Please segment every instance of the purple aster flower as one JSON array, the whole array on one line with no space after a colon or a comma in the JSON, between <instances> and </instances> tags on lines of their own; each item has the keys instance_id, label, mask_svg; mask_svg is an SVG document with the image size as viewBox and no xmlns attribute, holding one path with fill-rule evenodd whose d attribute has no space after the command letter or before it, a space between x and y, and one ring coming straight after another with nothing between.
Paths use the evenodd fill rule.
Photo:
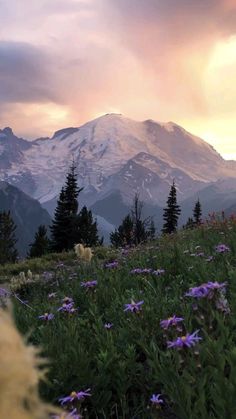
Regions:
<instances>
[{"instance_id":1,"label":"purple aster flower","mask_svg":"<svg viewBox=\"0 0 236 419\"><path fill-rule=\"evenodd\" d=\"M118 261L112 261L114 262L110 262L105 264L105 268L109 269L113 269L117 268L119 264Z\"/></svg>"},{"instance_id":2,"label":"purple aster flower","mask_svg":"<svg viewBox=\"0 0 236 419\"><path fill-rule=\"evenodd\" d=\"M88 389L84 391L80 391L78 392L72 391L70 395L68 396L63 397L59 399L59 401L61 404L62 405L69 403L71 403L75 401L83 401L85 397L89 397L91 396L90 389Z\"/></svg>"},{"instance_id":3,"label":"purple aster flower","mask_svg":"<svg viewBox=\"0 0 236 419\"><path fill-rule=\"evenodd\" d=\"M196 257L204 257L205 256L204 252L198 252L196 255Z\"/></svg>"},{"instance_id":4,"label":"purple aster flower","mask_svg":"<svg viewBox=\"0 0 236 419\"><path fill-rule=\"evenodd\" d=\"M113 326L113 324L108 322L109 323L105 323L104 326L106 329L111 329Z\"/></svg>"},{"instance_id":5,"label":"purple aster flower","mask_svg":"<svg viewBox=\"0 0 236 419\"><path fill-rule=\"evenodd\" d=\"M72 303L63 303L61 307L59 307L57 311L62 312L73 313L78 310L74 308L74 302L70 302Z\"/></svg>"},{"instance_id":6,"label":"purple aster flower","mask_svg":"<svg viewBox=\"0 0 236 419\"><path fill-rule=\"evenodd\" d=\"M54 319L54 314L50 313L46 313L43 315L38 316L38 318L45 321L49 321Z\"/></svg>"},{"instance_id":7,"label":"purple aster flower","mask_svg":"<svg viewBox=\"0 0 236 419\"><path fill-rule=\"evenodd\" d=\"M227 245L223 244L218 244L215 248L216 252L219 253L226 253L230 251L230 249Z\"/></svg>"},{"instance_id":8,"label":"purple aster flower","mask_svg":"<svg viewBox=\"0 0 236 419\"><path fill-rule=\"evenodd\" d=\"M198 330L191 334L188 333L184 336L178 337L176 340L167 342L167 347L170 348L180 348L180 349L185 347L189 348L196 345L202 338L198 336L198 334L199 330Z\"/></svg>"},{"instance_id":9,"label":"purple aster flower","mask_svg":"<svg viewBox=\"0 0 236 419\"><path fill-rule=\"evenodd\" d=\"M177 326L180 321L181 323L184 319L181 317L177 317L176 315L172 315L174 316L168 318L168 319L160 321L160 325L163 329L167 329L171 326Z\"/></svg>"},{"instance_id":10,"label":"purple aster flower","mask_svg":"<svg viewBox=\"0 0 236 419\"><path fill-rule=\"evenodd\" d=\"M0 288L0 298L5 298L9 297L11 293L7 290L3 288Z\"/></svg>"},{"instance_id":11,"label":"purple aster flower","mask_svg":"<svg viewBox=\"0 0 236 419\"><path fill-rule=\"evenodd\" d=\"M162 395L161 394L157 394L156 396L154 393L150 399L151 403L156 406L160 406L159 405L164 403L162 399L161 398Z\"/></svg>"},{"instance_id":12,"label":"purple aster flower","mask_svg":"<svg viewBox=\"0 0 236 419\"><path fill-rule=\"evenodd\" d=\"M97 286L97 282L98 281L94 280L93 281L81 282L81 287L86 288L84 289L89 289L93 288Z\"/></svg>"},{"instance_id":13,"label":"purple aster flower","mask_svg":"<svg viewBox=\"0 0 236 419\"><path fill-rule=\"evenodd\" d=\"M145 301L140 301L136 303L135 303L132 299L130 304L125 304L125 306L124 311L127 312L125 311L130 311L134 313L139 312L141 310L141 306L144 302Z\"/></svg>"},{"instance_id":14,"label":"purple aster flower","mask_svg":"<svg viewBox=\"0 0 236 419\"><path fill-rule=\"evenodd\" d=\"M165 270L163 269L159 269L155 270L151 273L154 275L159 276L165 273Z\"/></svg>"},{"instance_id":15,"label":"purple aster flower","mask_svg":"<svg viewBox=\"0 0 236 419\"><path fill-rule=\"evenodd\" d=\"M209 292L209 290L205 284L201 285L197 287L194 287L190 288L190 290L184 295L186 296L196 298L204 298L208 296Z\"/></svg>"}]
</instances>

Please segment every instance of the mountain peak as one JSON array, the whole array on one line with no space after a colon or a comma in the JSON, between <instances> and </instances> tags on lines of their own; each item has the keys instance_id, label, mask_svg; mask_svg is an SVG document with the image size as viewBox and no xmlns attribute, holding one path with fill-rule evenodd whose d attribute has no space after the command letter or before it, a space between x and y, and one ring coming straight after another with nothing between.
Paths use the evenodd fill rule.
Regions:
<instances>
[{"instance_id":1,"label":"mountain peak","mask_svg":"<svg viewBox=\"0 0 236 419\"><path fill-rule=\"evenodd\" d=\"M6 127L2 130L2 134L3 133L7 136L13 136L14 134L11 128L10 127Z\"/></svg>"}]
</instances>

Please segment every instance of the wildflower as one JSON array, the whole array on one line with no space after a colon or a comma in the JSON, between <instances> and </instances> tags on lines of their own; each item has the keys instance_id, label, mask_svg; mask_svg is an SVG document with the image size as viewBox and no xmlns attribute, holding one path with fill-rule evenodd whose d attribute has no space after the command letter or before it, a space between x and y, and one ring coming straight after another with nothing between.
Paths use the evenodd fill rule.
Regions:
<instances>
[{"instance_id":1,"label":"wildflower","mask_svg":"<svg viewBox=\"0 0 236 419\"><path fill-rule=\"evenodd\" d=\"M225 283L227 282L222 283L216 282L218 281L213 282L209 281L208 283L205 283L197 287L190 288L190 290L184 295L187 296L195 298L206 298L210 299L213 297L213 293L211 293L215 290L220 290L224 291L227 284Z\"/></svg>"},{"instance_id":2,"label":"wildflower","mask_svg":"<svg viewBox=\"0 0 236 419\"><path fill-rule=\"evenodd\" d=\"M37 317L42 320L47 321L53 320L54 316L52 313L46 313Z\"/></svg>"},{"instance_id":3,"label":"wildflower","mask_svg":"<svg viewBox=\"0 0 236 419\"><path fill-rule=\"evenodd\" d=\"M73 313L78 310L74 308L74 302L70 302L72 303L63 303L61 307L59 307L57 311L62 312Z\"/></svg>"},{"instance_id":4,"label":"wildflower","mask_svg":"<svg viewBox=\"0 0 236 419\"><path fill-rule=\"evenodd\" d=\"M105 323L104 326L104 328L109 329L111 329L113 326L113 324L108 322L109 323Z\"/></svg>"},{"instance_id":5,"label":"wildflower","mask_svg":"<svg viewBox=\"0 0 236 419\"><path fill-rule=\"evenodd\" d=\"M176 326L178 323L183 321L184 319L181 317L177 317L176 315L172 315L174 316L170 317L166 320L164 320L160 321L160 325L163 329L167 329L171 326Z\"/></svg>"},{"instance_id":6,"label":"wildflower","mask_svg":"<svg viewBox=\"0 0 236 419\"><path fill-rule=\"evenodd\" d=\"M5 298L9 297L11 293L7 290L3 288L0 288L0 298Z\"/></svg>"},{"instance_id":7,"label":"wildflower","mask_svg":"<svg viewBox=\"0 0 236 419\"><path fill-rule=\"evenodd\" d=\"M91 397L90 388L84 391L82 391L76 392L77 391L72 391L70 395L68 396L63 397L59 399L59 401L61 404L62 405L69 403L71 403L75 401L83 401L85 397Z\"/></svg>"},{"instance_id":8,"label":"wildflower","mask_svg":"<svg viewBox=\"0 0 236 419\"><path fill-rule=\"evenodd\" d=\"M135 269L131 270L131 274L148 274L152 273L152 269L150 268L133 268Z\"/></svg>"},{"instance_id":9,"label":"wildflower","mask_svg":"<svg viewBox=\"0 0 236 419\"><path fill-rule=\"evenodd\" d=\"M110 262L106 264L105 263L105 268L109 269L113 269L117 268L119 264L118 261L112 261L114 262Z\"/></svg>"},{"instance_id":10,"label":"wildflower","mask_svg":"<svg viewBox=\"0 0 236 419\"><path fill-rule=\"evenodd\" d=\"M220 244L215 247L216 252L222 254L222 253L226 253L230 251L230 249L227 245L223 244Z\"/></svg>"},{"instance_id":11,"label":"wildflower","mask_svg":"<svg viewBox=\"0 0 236 419\"><path fill-rule=\"evenodd\" d=\"M159 269L155 270L151 273L154 275L159 276L165 273L165 270L163 269Z\"/></svg>"},{"instance_id":12,"label":"wildflower","mask_svg":"<svg viewBox=\"0 0 236 419\"><path fill-rule=\"evenodd\" d=\"M213 256L210 256L206 258L207 263L208 262L210 262L215 258Z\"/></svg>"},{"instance_id":13,"label":"wildflower","mask_svg":"<svg viewBox=\"0 0 236 419\"><path fill-rule=\"evenodd\" d=\"M167 342L167 347L170 348L180 348L180 349L185 347L189 348L196 345L202 338L198 336L198 334L199 330L198 330L191 334L188 333L184 336L178 337L176 340Z\"/></svg>"},{"instance_id":14,"label":"wildflower","mask_svg":"<svg viewBox=\"0 0 236 419\"><path fill-rule=\"evenodd\" d=\"M207 297L209 293L209 289L207 288L205 284L203 284L198 287L194 287L190 288L190 289L185 295L185 296L197 298L203 298Z\"/></svg>"},{"instance_id":15,"label":"wildflower","mask_svg":"<svg viewBox=\"0 0 236 419\"><path fill-rule=\"evenodd\" d=\"M144 302L145 301L140 301L136 303L135 303L132 299L130 304L125 304L125 306L124 311L127 312L125 311L130 311L134 313L139 312L141 310L141 306Z\"/></svg>"},{"instance_id":16,"label":"wildflower","mask_svg":"<svg viewBox=\"0 0 236 419\"><path fill-rule=\"evenodd\" d=\"M164 403L162 399L161 398L161 394L157 394L156 396L154 393L150 399L151 403L156 406L160 406L159 405Z\"/></svg>"},{"instance_id":17,"label":"wildflower","mask_svg":"<svg viewBox=\"0 0 236 419\"><path fill-rule=\"evenodd\" d=\"M81 282L81 287L86 288L84 289L89 289L93 288L97 286L97 282L98 281L94 280L93 281Z\"/></svg>"},{"instance_id":18,"label":"wildflower","mask_svg":"<svg viewBox=\"0 0 236 419\"><path fill-rule=\"evenodd\" d=\"M33 275L30 269L29 271L28 269L27 273L27 277L30 281L31 280L33 279Z\"/></svg>"}]
</instances>

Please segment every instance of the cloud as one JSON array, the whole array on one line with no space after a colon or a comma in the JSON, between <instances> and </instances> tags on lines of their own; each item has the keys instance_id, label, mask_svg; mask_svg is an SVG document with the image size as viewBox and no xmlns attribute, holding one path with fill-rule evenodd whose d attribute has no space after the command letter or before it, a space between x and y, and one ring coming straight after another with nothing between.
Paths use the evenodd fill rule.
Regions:
<instances>
[{"instance_id":1,"label":"cloud","mask_svg":"<svg viewBox=\"0 0 236 419\"><path fill-rule=\"evenodd\" d=\"M0 101L4 103L13 102L40 102L55 101L59 100L59 92L53 91L52 87L53 81L51 78L49 61L49 56L39 48L24 42L20 42L0 41L0 83L1 87L0 96Z\"/></svg>"}]
</instances>

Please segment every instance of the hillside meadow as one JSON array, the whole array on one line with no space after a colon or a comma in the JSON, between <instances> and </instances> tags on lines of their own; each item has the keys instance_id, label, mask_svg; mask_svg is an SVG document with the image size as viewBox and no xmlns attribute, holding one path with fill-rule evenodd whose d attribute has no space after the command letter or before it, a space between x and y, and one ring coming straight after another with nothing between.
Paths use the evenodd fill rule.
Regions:
<instances>
[{"instance_id":1,"label":"hillside meadow","mask_svg":"<svg viewBox=\"0 0 236 419\"><path fill-rule=\"evenodd\" d=\"M17 328L27 341L40 349L41 356L47 360L47 377L40 382L40 395L43 400L63 409L64 413L51 416L57 418L110 418L145 419L158 418L179 419L236 418L236 222L233 218L229 220L213 220L193 230L184 230L143 246L131 249L96 248L90 264L77 259L73 253L49 255L41 259L34 259L14 265L6 265L0 269L1 291L1 303L4 308L11 300Z\"/></svg>"}]
</instances>

